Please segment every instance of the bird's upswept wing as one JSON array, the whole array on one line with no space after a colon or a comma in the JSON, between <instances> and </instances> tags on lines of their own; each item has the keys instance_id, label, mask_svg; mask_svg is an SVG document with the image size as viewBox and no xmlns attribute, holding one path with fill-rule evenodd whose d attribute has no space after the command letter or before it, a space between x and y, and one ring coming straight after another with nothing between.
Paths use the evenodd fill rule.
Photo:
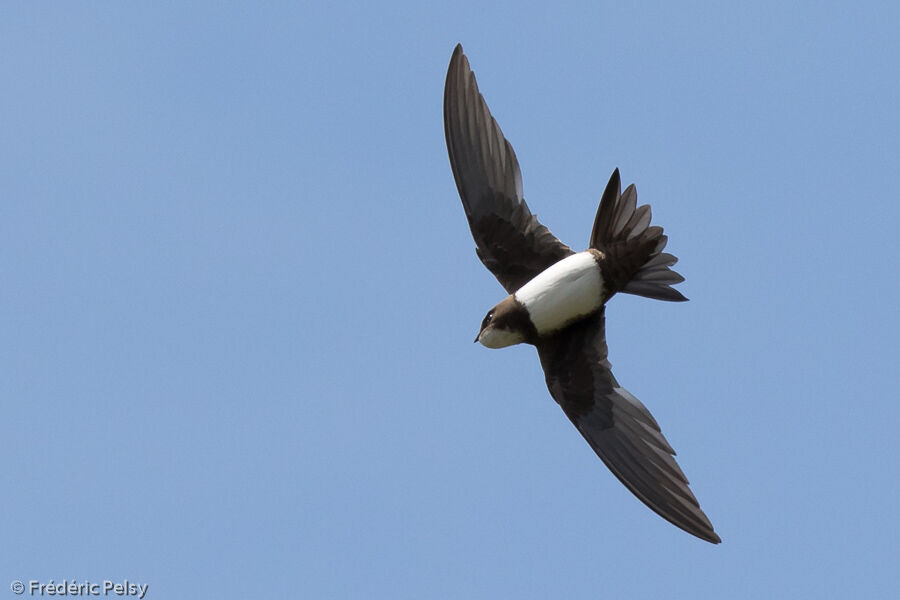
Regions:
<instances>
[{"instance_id":1,"label":"bird's upswept wing","mask_svg":"<svg viewBox=\"0 0 900 600\"><path fill-rule=\"evenodd\" d=\"M688 486L688 481L673 457L675 453L662 434L656 421L640 401L619 385L611 371L605 337L605 308L596 315L536 344L551 394L604 463L629 490L656 513L685 531L712 543L721 541Z\"/></svg>"},{"instance_id":2,"label":"bird's upswept wing","mask_svg":"<svg viewBox=\"0 0 900 600\"><path fill-rule=\"evenodd\" d=\"M444 91L444 128L451 165L467 218L477 247L476 252L483 263L496 277L508 292L512 293L546 268L574 252L556 238L530 211L523 197L521 175L513 148L505 138L478 89L475 77L461 46L457 45L450 61Z\"/></svg>"}]
</instances>

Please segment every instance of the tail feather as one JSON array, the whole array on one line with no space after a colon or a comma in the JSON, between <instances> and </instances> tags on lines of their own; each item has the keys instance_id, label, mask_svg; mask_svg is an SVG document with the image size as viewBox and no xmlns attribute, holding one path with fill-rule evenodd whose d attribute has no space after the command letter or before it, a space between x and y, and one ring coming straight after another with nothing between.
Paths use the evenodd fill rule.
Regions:
<instances>
[{"instance_id":1,"label":"tail feather","mask_svg":"<svg viewBox=\"0 0 900 600\"><path fill-rule=\"evenodd\" d=\"M651 210L649 205L637 206L637 193L634 184L630 185L622 193L619 172L616 168L609 181L600 202L591 236L590 247L601 251L605 254L604 274L609 276L612 293L619 291L651 298L670 301L686 301L686 297L670 286L685 281L681 275L669 268L679 260L674 255L662 252L668 241L662 227L650 225Z\"/></svg>"},{"instance_id":2,"label":"tail feather","mask_svg":"<svg viewBox=\"0 0 900 600\"><path fill-rule=\"evenodd\" d=\"M632 232L628 237L632 239L645 230L649 225L651 218L651 211L649 205L642 205L636 210L626 226L626 228Z\"/></svg>"},{"instance_id":3,"label":"tail feather","mask_svg":"<svg viewBox=\"0 0 900 600\"><path fill-rule=\"evenodd\" d=\"M637 198L636 189L633 184L628 186L617 203L615 211L615 221L612 233L616 236L620 236L631 219L635 211Z\"/></svg>"}]
</instances>

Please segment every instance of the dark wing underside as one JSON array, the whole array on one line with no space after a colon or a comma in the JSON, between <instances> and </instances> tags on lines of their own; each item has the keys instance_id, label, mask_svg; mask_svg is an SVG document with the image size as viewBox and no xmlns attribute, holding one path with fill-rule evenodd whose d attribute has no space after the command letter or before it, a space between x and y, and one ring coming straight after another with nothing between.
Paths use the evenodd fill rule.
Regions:
<instances>
[{"instance_id":1,"label":"dark wing underside","mask_svg":"<svg viewBox=\"0 0 900 600\"><path fill-rule=\"evenodd\" d=\"M450 160L454 176L480 259L510 294L546 268L573 253L569 247L559 241L530 211L523 198L521 176L515 153L492 116L480 92L461 45L457 45L450 61L444 90L444 128Z\"/></svg>"},{"instance_id":2,"label":"dark wing underside","mask_svg":"<svg viewBox=\"0 0 900 600\"><path fill-rule=\"evenodd\" d=\"M712 543L719 543L720 539L689 488L688 481L673 457L675 453L662 434L656 421L640 401L620 386L612 374L607 356L604 308L596 315L537 344L540 359L551 394L605 464L627 488L656 513L687 532Z\"/></svg>"}]
</instances>

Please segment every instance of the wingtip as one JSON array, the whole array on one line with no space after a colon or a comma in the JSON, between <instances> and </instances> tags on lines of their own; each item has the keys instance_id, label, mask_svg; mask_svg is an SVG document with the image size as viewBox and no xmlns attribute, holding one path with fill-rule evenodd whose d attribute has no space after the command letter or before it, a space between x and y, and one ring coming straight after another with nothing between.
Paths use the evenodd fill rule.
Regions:
<instances>
[{"instance_id":1,"label":"wingtip","mask_svg":"<svg viewBox=\"0 0 900 600\"><path fill-rule=\"evenodd\" d=\"M722 540L718 534L710 528L710 531L701 536L701 535L696 536L712 544L716 545L720 544Z\"/></svg>"},{"instance_id":2,"label":"wingtip","mask_svg":"<svg viewBox=\"0 0 900 600\"><path fill-rule=\"evenodd\" d=\"M709 519L699 506L697 504L697 509L702 518L699 526L688 528L682 527L682 528L698 538L715 545L720 544L722 540L718 534L716 533L712 524Z\"/></svg>"},{"instance_id":3,"label":"wingtip","mask_svg":"<svg viewBox=\"0 0 900 600\"><path fill-rule=\"evenodd\" d=\"M455 64L461 61L467 62L467 60L461 43L457 43L452 53L450 61L451 65Z\"/></svg>"},{"instance_id":4,"label":"wingtip","mask_svg":"<svg viewBox=\"0 0 900 600\"><path fill-rule=\"evenodd\" d=\"M701 540L717 545L722 541L720 537L715 531L712 524L702 510L697 506L701 519L701 523L696 523L692 526L683 524L674 523L674 521L669 520L683 530Z\"/></svg>"},{"instance_id":5,"label":"wingtip","mask_svg":"<svg viewBox=\"0 0 900 600\"><path fill-rule=\"evenodd\" d=\"M461 63L467 65L467 60L460 42L455 47L452 53L448 69L448 81L451 73L459 69L454 66Z\"/></svg>"}]
</instances>

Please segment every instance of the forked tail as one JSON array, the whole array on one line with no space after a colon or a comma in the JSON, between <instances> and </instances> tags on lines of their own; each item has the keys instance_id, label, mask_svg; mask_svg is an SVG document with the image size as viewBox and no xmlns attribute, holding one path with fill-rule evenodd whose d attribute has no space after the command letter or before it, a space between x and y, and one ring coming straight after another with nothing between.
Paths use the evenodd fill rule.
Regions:
<instances>
[{"instance_id":1,"label":"forked tail","mask_svg":"<svg viewBox=\"0 0 900 600\"><path fill-rule=\"evenodd\" d=\"M590 247L603 252L606 258L603 265L604 278L611 292L623 292L666 301L687 301L686 297L670 286L685 281L682 276L669 268L679 260L674 255L662 252L667 242L667 237L660 226L650 226L651 212L649 204L637 207L637 195L635 186L631 183L622 193L619 172L617 168L613 173L602 196L591 235Z\"/></svg>"}]
</instances>

